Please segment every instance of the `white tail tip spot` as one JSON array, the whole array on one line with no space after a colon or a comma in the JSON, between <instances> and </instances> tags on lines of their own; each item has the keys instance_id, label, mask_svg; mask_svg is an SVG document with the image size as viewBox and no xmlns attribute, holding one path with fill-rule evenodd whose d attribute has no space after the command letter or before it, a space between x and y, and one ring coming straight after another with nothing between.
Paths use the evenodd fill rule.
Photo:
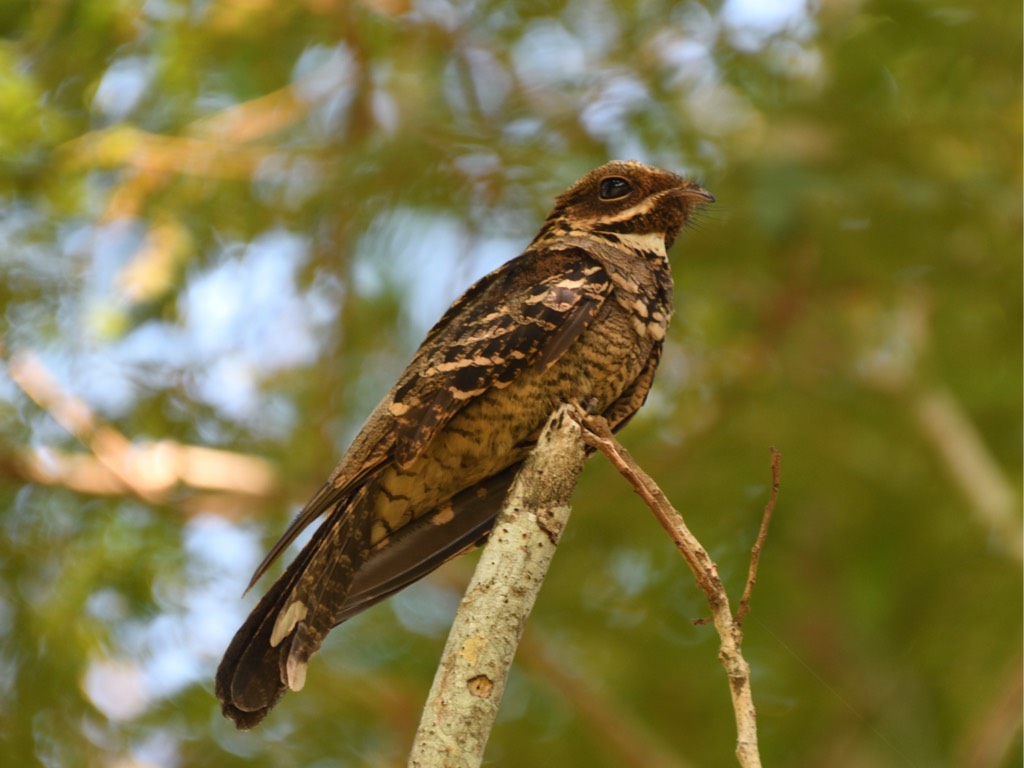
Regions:
<instances>
[{"instance_id":1,"label":"white tail tip spot","mask_svg":"<svg viewBox=\"0 0 1024 768\"><path fill-rule=\"evenodd\" d=\"M306 605L300 600L296 600L288 605L286 609L279 613L273 628L270 640L271 647L277 647L294 629L296 625L306 617L308 610Z\"/></svg>"}]
</instances>

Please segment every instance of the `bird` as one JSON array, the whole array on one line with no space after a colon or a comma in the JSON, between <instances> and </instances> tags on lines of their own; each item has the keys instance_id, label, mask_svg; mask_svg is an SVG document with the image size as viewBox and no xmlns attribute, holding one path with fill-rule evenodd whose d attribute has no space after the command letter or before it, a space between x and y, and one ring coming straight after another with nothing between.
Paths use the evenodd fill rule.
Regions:
<instances>
[{"instance_id":1,"label":"bird","mask_svg":"<svg viewBox=\"0 0 1024 768\"><path fill-rule=\"evenodd\" d=\"M372 412L331 475L300 512L254 572L249 589L308 525L323 517L309 541L259 601L228 646L216 673L215 690L224 715L243 731L262 721L286 691L303 688L310 659L333 627L427 575L443 563L485 541L507 491L550 414L563 403L576 403L618 430L635 415L650 391L673 309L672 282L667 253L684 225L714 197L693 180L636 161L611 161L583 176L561 195L527 249L468 288L430 330L397 382Z\"/></svg>"}]
</instances>

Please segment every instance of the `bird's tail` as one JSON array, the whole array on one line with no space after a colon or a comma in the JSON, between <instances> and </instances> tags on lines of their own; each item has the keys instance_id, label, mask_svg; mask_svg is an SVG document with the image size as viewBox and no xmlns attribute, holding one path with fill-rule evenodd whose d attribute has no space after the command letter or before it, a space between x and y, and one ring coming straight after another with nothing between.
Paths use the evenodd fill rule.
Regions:
<instances>
[{"instance_id":1,"label":"bird's tail","mask_svg":"<svg viewBox=\"0 0 1024 768\"><path fill-rule=\"evenodd\" d=\"M218 669L215 687L224 714L242 730L257 726L286 691L302 688L307 664L331 628L402 589L485 538L520 464L515 464L454 496L449 502L399 528L371 549L369 542L374 518L368 505L379 489L373 481L362 487L351 499L334 500L326 519L297 557L257 605L233 638ZM282 540L294 540L291 528ZM299 527L310 520L300 515Z\"/></svg>"},{"instance_id":2,"label":"bird's tail","mask_svg":"<svg viewBox=\"0 0 1024 768\"><path fill-rule=\"evenodd\" d=\"M350 506L333 512L318 529L311 540L257 605L232 640L216 673L215 690L224 714L240 729L249 729L258 724L288 689L298 690L303 687L308 660L319 648L325 636L336 623L335 616L347 597L356 568L365 558L369 545L368 532L358 522L368 516L354 514Z\"/></svg>"}]
</instances>

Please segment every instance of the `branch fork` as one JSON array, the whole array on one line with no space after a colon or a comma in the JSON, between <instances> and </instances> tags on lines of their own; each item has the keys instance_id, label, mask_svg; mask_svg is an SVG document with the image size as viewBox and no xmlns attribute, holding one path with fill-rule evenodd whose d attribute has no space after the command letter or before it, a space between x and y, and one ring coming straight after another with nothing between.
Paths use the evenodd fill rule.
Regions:
<instances>
[{"instance_id":1,"label":"branch fork","mask_svg":"<svg viewBox=\"0 0 1024 768\"><path fill-rule=\"evenodd\" d=\"M755 713L751 692L749 666L741 653L742 623L749 610L761 552L777 498L780 472L780 453L772 448L772 486L752 552L746 585L737 612L733 614L717 566L654 481L637 464L617 440L605 420L566 403L553 414L511 488L458 611L422 715L408 763L411 768L474 768L480 765L515 651L570 511L569 501L586 458L585 445L603 452L641 497L681 552L708 601L712 616L697 623L713 623L721 641L719 659L727 673L737 727L736 757L741 768L760 768Z\"/></svg>"}]
</instances>

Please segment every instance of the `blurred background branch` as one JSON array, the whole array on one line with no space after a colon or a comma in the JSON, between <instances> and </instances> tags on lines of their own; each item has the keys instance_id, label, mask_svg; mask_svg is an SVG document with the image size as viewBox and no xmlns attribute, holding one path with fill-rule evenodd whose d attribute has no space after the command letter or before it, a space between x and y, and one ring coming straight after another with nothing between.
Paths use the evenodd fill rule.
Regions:
<instances>
[{"instance_id":1,"label":"blurred background branch","mask_svg":"<svg viewBox=\"0 0 1024 768\"><path fill-rule=\"evenodd\" d=\"M969 502L976 521L986 531L990 532L994 543L1016 559L1021 561L1024 536L1021 526L1019 498L962 408L947 390L932 390L920 394L912 400L913 413L920 428L944 463L949 475Z\"/></svg>"},{"instance_id":2,"label":"blurred background branch","mask_svg":"<svg viewBox=\"0 0 1024 768\"><path fill-rule=\"evenodd\" d=\"M165 501L180 483L194 488L258 496L271 496L278 485L273 464L263 459L208 447L184 445L168 439L154 443L133 443L117 430L99 420L84 402L63 390L35 353L24 351L16 354L7 366L11 378L29 397L90 451L91 455L68 452L46 447L24 449L15 459L23 481L63 485L78 492L97 494L132 494L154 503Z\"/></svg>"}]
</instances>

